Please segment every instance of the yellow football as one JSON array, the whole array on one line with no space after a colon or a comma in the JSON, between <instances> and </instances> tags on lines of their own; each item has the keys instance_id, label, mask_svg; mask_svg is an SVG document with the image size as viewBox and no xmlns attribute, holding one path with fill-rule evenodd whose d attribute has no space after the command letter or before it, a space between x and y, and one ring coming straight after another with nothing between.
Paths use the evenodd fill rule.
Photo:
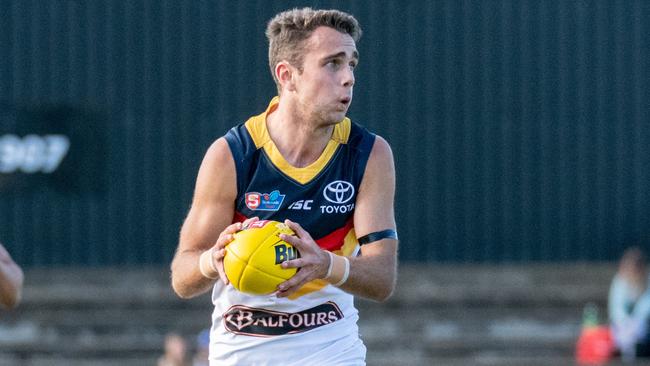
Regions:
<instances>
[{"instance_id":1,"label":"yellow football","mask_svg":"<svg viewBox=\"0 0 650 366\"><path fill-rule=\"evenodd\" d=\"M226 246L226 253L223 260L225 272L231 284L238 290L246 293L258 295L268 294L277 290L277 285L292 277L297 272L296 268L283 269L280 263L299 257L298 251L290 244L279 237L281 233L293 235L293 231L283 223L270 220L261 220L252 223L249 227L234 234L234 240Z\"/></svg>"}]
</instances>

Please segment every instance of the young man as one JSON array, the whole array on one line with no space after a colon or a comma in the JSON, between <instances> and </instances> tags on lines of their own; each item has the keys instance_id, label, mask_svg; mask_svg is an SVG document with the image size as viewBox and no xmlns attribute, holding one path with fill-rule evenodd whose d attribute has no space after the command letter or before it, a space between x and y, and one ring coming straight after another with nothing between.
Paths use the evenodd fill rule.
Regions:
<instances>
[{"instance_id":1,"label":"young man","mask_svg":"<svg viewBox=\"0 0 650 366\"><path fill-rule=\"evenodd\" d=\"M353 304L353 294L382 302L392 294L396 281L397 247L394 213L395 174L392 153L386 141L352 122L345 116L351 101L358 54L356 47L361 31L355 17L339 11L304 8L283 12L270 21L267 30L270 67L279 92L265 112L232 129L209 148L199 170L192 207L182 227L179 246L172 264L172 284L179 297L190 298L211 289L214 308L210 342L210 364L243 365L364 365L366 350L358 335L358 313ZM266 296L253 296L238 292L229 283L223 269L223 258L232 234L258 219L281 220L297 234L282 237L299 250L300 256L281 265L300 269L295 276L278 286L277 292Z\"/></svg>"},{"instance_id":2,"label":"young man","mask_svg":"<svg viewBox=\"0 0 650 366\"><path fill-rule=\"evenodd\" d=\"M0 242L0 304L7 309L11 309L16 307L20 301L22 290L24 276L21 269L12 259L8 252Z\"/></svg>"}]
</instances>

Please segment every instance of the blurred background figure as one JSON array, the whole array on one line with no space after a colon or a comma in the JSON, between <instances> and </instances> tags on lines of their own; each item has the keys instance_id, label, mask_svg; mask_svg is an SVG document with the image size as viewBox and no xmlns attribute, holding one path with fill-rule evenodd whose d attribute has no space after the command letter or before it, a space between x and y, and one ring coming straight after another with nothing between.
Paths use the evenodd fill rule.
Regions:
<instances>
[{"instance_id":1,"label":"blurred background figure","mask_svg":"<svg viewBox=\"0 0 650 366\"><path fill-rule=\"evenodd\" d=\"M187 344L184 338L175 332L169 332L165 338L164 349L164 353L158 360L157 366L189 366L187 355Z\"/></svg>"},{"instance_id":2,"label":"blurred background figure","mask_svg":"<svg viewBox=\"0 0 650 366\"><path fill-rule=\"evenodd\" d=\"M198 334L197 339L195 354L194 354L192 366L209 366L209 329L204 329Z\"/></svg>"},{"instance_id":3,"label":"blurred background figure","mask_svg":"<svg viewBox=\"0 0 650 366\"><path fill-rule=\"evenodd\" d=\"M608 303L609 317L614 338L617 348L624 360L631 360L638 357L650 357L650 339L648 329L648 324L650 313L650 293L648 289L648 275L647 258L641 249L637 247L631 247L625 251L620 261L617 272L612 281L609 293Z\"/></svg>"},{"instance_id":4,"label":"blurred background figure","mask_svg":"<svg viewBox=\"0 0 650 366\"><path fill-rule=\"evenodd\" d=\"M0 242L0 304L4 307L10 309L15 308L18 304L21 297L24 278L22 270L12 259L8 252Z\"/></svg>"}]
</instances>

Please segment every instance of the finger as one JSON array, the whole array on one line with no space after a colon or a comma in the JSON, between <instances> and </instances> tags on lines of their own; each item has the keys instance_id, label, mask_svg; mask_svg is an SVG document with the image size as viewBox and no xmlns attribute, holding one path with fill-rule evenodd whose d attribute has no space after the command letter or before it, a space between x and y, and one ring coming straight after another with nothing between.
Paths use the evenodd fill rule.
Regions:
<instances>
[{"instance_id":1,"label":"finger","mask_svg":"<svg viewBox=\"0 0 650 366\"><path fill-rule=\"evenodd\" d=\"M281 290L277 291L276 296L281 297L288 297L295 293L295 292L299 290L309 281L307 277L304 278L304 279L292 286L288 287L284 290Z\"/></svg>"},{"instance_id":2,"label":"finger","mask_svg":"<svg viewBox=\"0 0 650 366\"><path fill-rule=\"evenodd\" d=\"M285 219L285 225L286 225L295 232L298 237L303 238L311 238L310 234L299 225L299 224L288 219Z\"/></svg>"},{"instance_id":3,"label":"finger","mask_svg":"<svg viewBox=\"0 0 650 366\"><path fill-rule=\"evenodd\" d=\"M216 264L217 263L222 262L224 257L225 257L226 251L226 249L214 249L212 253L213 261L214 259Z\"/></svg>"},{"instance_id":4,"label":"finger","mask_svg":"<svg viewBox=\"0 0 650 366\"><path fill-rule=\"evenodd\" d=\"M293 293L299 289L307 282L305 276L298 277L298 274L289 280L282 283L278 286L278 290L276 293L276 297L285 297L289 296Z\"/></svg>"},{"instance_id":5,"label":"finger","mask_svg":"<svg viewBox=\"0 0 650 366\"><path fill-rule=\"evenodd\" d=\"M281 267L285 269L290 268L300 268L306 265L305 261L301 258L298 258L300 259L296 259L287 261L281 263Z\"/></svg>"},{"instance_id":6,"label":"finger","mask_svg":"<svg viewBox=\"0 0 650 366\"><path fill-rule=\"evenodd\" d=\"M222 234L218 239L215 245L218 250L222 249L234 240L234 236L231 234Z\"/></svg>"},{"instance_id":7,"label":"finger","mask_svg":"<svg viewBox=\"0 0 650 366\"><path fill-rule=\"evenodd\" d=\"M290 235L282 233L280 235L279 233L279 238L284 241L299 249L304 248L304 246L303 242L300 238L293 235Z\"/></svg>"},{"instance_id":8,"label":"finger","mask_svg":"<svg viewBox=\"0 0 650 366\"><path fill-rule=\"evenodd\" d=\"M295 275L288 280L281 283L277 286L277 291L282 292L286 291L297 284L301 282L303 275L299 273L295 273L297 274Z\"/></svg>"},{"instance_id":9,"label":"finger","mask_svg":"<svg viewBox=\"0 0 650 366\"><path fill-rule=\"evenodd\" d=\"M242 228L241 226L240 230L243 230L247 228L253 223L256 221L259 221L259 219L257 216L246 219L242 224Z\"/></svg>"},{"instance_id":10,"label":"finger","mask_svg":"<svg viewBox=\"0 0 650 366\"><path fill-rule=\"evenodd\" d=\"M226 274L223 266L223 262L221 262L218 266L217 264L217 268L219 275L219 276L224 285L228 285L230 283L228 278Z\"/></svg>"},{"instance_id":11,"label":"finger","mask_svg":"<svg viewBox=\"0 0 650 366\"><path fill-rule=\"evenodd\" d=\"M242 223L240 222L236 222L238 223L234 223L228 226L222 231L221 235L228 234L233 234L242 229Z\"/></svg>"},{"instance_id":12,"label":"finger","mask_svg":"<svg viewBox=\"0 0 650 366\"><path fill-rule=\"evenodd\" d=\"M219 250L213 250L212 253L212 260L216 263L216 267L220 278L225 285L229 285L229 280L225 272L223 261L223 259L225 255L225 249L221 249Z\"/></svg>"}]
</instances>

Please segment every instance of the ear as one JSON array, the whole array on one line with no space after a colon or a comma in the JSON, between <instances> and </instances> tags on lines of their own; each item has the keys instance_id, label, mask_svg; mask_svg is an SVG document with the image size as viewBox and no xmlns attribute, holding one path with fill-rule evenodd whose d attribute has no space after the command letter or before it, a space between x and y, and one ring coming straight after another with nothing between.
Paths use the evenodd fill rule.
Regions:
<instances>
[{"instance_id":1,"label":"ear","mask_svg":"<svg viewBox=\"0 0 650 366\"><path fill-rule=\"evenodd\" d=\"M276 77L280 84L283 90L291 91L295 91L294 74L298 71L290 65L287 61L281 61L276 65L275 69L275 73Z\"/></svg>"}]
</instances>

